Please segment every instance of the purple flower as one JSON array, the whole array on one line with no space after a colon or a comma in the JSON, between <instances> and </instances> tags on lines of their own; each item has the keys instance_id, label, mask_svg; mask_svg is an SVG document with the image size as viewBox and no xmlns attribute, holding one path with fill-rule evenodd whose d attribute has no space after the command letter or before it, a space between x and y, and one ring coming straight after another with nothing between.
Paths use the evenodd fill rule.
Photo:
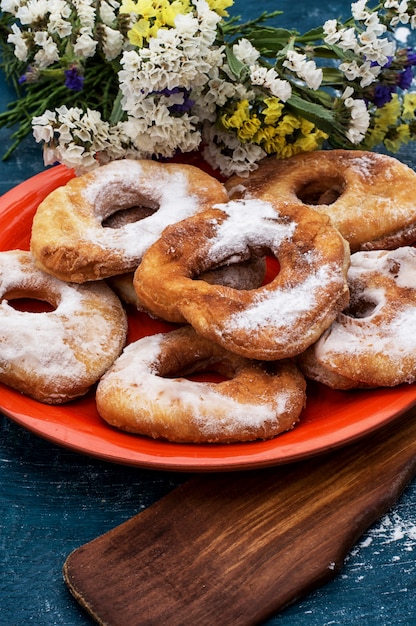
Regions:
<instances>
[{"instance_id":1,"label":"purple flower","mask_svg":"<svg viewBox=\"0 0 416 626\"><path fill-rule=\"evenodd\" d=\"M392 63L393 59L392 55L391 57L390 55L387 59L386 63L381 66L380 65L377 61L371 61L370 64L371 67L379 66L383 68L389 68Z\"/></svg>"},{"instance_id":2,"label":"purple flower","mask_svg":"<svg viewBox=\"0 0 416 626\"><path fill-rule=\"evenodd\" d=\"M20 76L18 80L19 84L32 83L36 82L38 80L40 72L39 72L38 68L32 67L33 66L28 66L25 73L24 74Z\"/></svg>"},{"instance_id":3,"label":"purple flower","mask_svg":"<svg viewBox=\"0 0 416 626\"><path fill-rule=\"evenodd\" d=\"M168 97L175 94L179 93L183 95L183 102L174 104L168 107L169 112L173 114L177 113L178 114L185 113L189 112L195 103L195 101L189 98L189 92L186 88L182 87L176 87L172 89L164 89L158 93Z\"/></svg>"},{"instance_id":4,"label":"purple flower","mask_svg":"<svg viewBox=\"0 0 416 626\"><path fill-rule=\"evenodd\" d=\"M65 86L69 89L76 91L80 91L83 89L84 77L80 73L77 67L74 66L69 69L65 70Z\"/></svg>"},{"instance_id":5,"label":"purple flower","mask_svg":"<svg viewBox=\"0 0 416 626\"><path fill-rule=\"evenodd\" d=\"M395 90L396 88L381 84L377 84L374 89L373 97L373 101L375 105L379 108L383 106L390 101Z\"/></svg>"},{"instance_id":6,"label":"purple flower","mask_svg":"<svg viewBox=\"0 0 416 626\"><path fill-rule=\"evenodd\" d=\"M416 52L414 52L412 48L407 48L406 52L407 64L410 65L416 65Z\"/></svg>"},{"instance_id":7,"label":"purple flower","mask_svg":"<svg viewBox=\"0 0 416 626\"><path fill-rule=\"evenodd\" d=\"M406 68L398 75L397 85L398 83L399 88L405 90L409 89L412 83L413 77L412 67L410 66Z\"/></svg>"}]
</instances>

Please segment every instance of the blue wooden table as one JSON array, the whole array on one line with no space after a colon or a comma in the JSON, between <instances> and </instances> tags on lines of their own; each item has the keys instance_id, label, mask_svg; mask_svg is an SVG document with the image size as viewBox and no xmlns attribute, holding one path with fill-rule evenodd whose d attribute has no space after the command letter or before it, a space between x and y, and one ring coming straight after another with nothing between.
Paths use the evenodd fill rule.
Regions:
<instances>
[{"instance_id":1,"label":"blue wooden table","mask_svg":"<svg viewBox=\"0 0 416 626\"><path fill-rule=\"evenodd\" d=\"M155 471L112 464L82 455L44 440L22 428L4 416L0 417L0 624L6 626L53 626L86 626L93 623L68 592L62 577L62 565L71 551L130 518L190 477L186 474ZM316 626L358 624L365 626L416 625L416 484L415 480L407 489L396 506L370 528L348 555L342 572L331 582L268 621L269 626ZM349 13L349 4L344 1L315 0L311 3L295 3L285 0L278 4L268 1L262 3L263 9L282 8L286 12L280 23L292 26L298 24L311 26L321 24L326 18ZM7 162L0 162L0 194L44 169L39 148L29 137ZM255 16L259 5L253 1L237 0L232 12ZM0 77L0 110L4 110L12 94ZM416 165L414 146L400 153L400 158L412 165ZM0 147L7 142L10 130L2 130L0 134ZM222 626L220 616L216 626Z\"/></svg>"}]
</instances>

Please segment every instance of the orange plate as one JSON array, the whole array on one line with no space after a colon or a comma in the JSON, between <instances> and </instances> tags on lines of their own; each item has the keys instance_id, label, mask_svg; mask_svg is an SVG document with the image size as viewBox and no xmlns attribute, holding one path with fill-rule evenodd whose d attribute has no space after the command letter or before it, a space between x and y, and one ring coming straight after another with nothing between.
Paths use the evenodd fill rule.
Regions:
<instances>
[{"instance_id":1,"label":"orange plate","mask_svg":"<svg viewBox=\"0 0 416 626\"><path fill-rule=\"evenodd\" d=\"M81 399L62 406L43 405L3 385L0 390L0 409L14 421L33 432L57 444L112 462L163 470L188 471L203 471L236 470L275 465L302 459L340 446L356 439L399 416L416 402L416 384L370 391L338 392L317 384L309 384L307 404L299 424L293 430L270 441L222 445L172 444L122 432L108 426L99 416L96 410L93 392ZM40 201L55 188L65 183L73 176L73 172L60 165L33 177L0 197L0 249L29 248L32 217ZM168 324L156 322L145 315L129 312L130 340L169 328Z\"/></svg>"}]
</instances>

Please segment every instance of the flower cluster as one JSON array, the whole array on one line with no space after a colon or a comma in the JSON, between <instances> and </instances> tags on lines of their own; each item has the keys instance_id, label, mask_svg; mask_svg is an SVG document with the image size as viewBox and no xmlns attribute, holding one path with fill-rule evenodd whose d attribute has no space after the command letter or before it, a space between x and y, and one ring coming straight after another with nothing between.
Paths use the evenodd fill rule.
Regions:
<instances>
[{"instance_id":1,"label":"flower cluster","mask_svg":"<svg viewBox=\"0 0 416 626\"><path fill-rule=\"evenodd\" d=\"M408 38L416 26L416 0L384 0L371 10L366 0L359 0L351 4L351 17L343 23L333 18L305 34L271 25L279 13L264 14L245 24L227 14L234 0L1 0L0 38L6 74L15 84L19 97L0 118L0 125L18 124L16 143L31 129L36 140L43 144L45 164L61 162L81 173L115 158L168 158L198 150L206 161L225 176L248 173L268 154L281 158L327 146L371 149L383 145L391 151L416 138L416 96L411 92L416 54L404 38L395 36L399 28Z\"/></svg>"}]
</instances>

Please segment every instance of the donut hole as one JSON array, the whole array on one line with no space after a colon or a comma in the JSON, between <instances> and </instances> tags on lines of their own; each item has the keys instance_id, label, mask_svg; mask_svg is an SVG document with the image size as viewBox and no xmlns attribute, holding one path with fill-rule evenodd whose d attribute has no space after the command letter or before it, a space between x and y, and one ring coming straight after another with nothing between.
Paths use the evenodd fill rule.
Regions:
<instances>
[{"instance_id":1,"label":"donut hole","mask_svg":"<svg viewBox=\"0 0 416 626\"><path fill-rule=\"evenodd\" d=\"M296 194L299 200L305 204L310 205L332 205L343 193L346 186L345 179L340 175L336 174L332 176L328 176L317 179L309 180L297 190Z\"/></svg>"},{"instance_id":2,"label":"donut hole","mask_svg":"<svg viewBox=\"0 0 416 626\"><path fill-rule=\"evenodd\" d=\"M105 228L109 228L116 229L132 223L138 222L154 214L158 210L159 206L141 206L136 205L129 207L119 208L102 220L102 226Z\"/></svg>"},{"instance_id":3,"label":"donut hole","mask_svg":"<svg viewBox=\"0 0 416 626\"><path fill-rule=\"evenodd\" d=\"M349 306L344 312L344 314L352 318L359 319L371 316L377 307L377 303L369 299L361 298L351 302Z\"/></svg>"},{"instance_id":4,"label":"donut hole","mask_svg":"<svg viewBox=\"0 0 416 626\"><path fill-rule=\"evenodd\" d=\"M16 289L7 292L3 295L2 300L7 300L8 304L14 309L23 313L50 313L56 310L58 304L52 293L50 294L44 293L40 290L22 289Z\"/></svg>"},{"instance_id":5,"label":"donut hole","mask_svg":"<svg viewBox=\"0 0 416 626\"><path fill-rule=\"evenodd\" d=\"M190 381L203 383L207 382L216 383L220 383L233 378L236 373L233 369L230 364L221 359L216 360L208 359L195 360L181 368L175 370L161 371L158 375L164 378L170 379L185 378Z\"/></svg>"},{"instance_id":6,"label":"donut hole","mask_svg":"<svg viewBox=\"0 0 416 626\"><path fill-rule=\"evenodd\" d=\"M17 311L32 313L46 313L56 311L56 304L49 301L49 300L42 298L29 296L6 294L3 299L8 301L9 306L10 306Z\"/></svg>"},{"instance_id":7,"label":"donut hole","mask_svg":"<svg viewBox=\"0 0 416 626\"><path fill-rule=\"evenodd\" d=\"M190 374L185 376L189 381L204 383L209 382L218 384L225 381L230 379L230 378L218 372L211 369L206 369L201 371Z\"/></svg>"},{"instance_id":8,"label":"donut hole","mask_svg":"<svg viewBox=\"0 0 416 626\"><path fill-rule=\"evenodd\" d=\"M273 256L267 256L266 261L266 271L265 276L263 282L263 286L271 282L276 278L279 273L280 269L280 265L278 259Z\"/></svg>"},{"instance_id":9,"label":"donut hole","mask_svg":"<svg viewBox=\"0 0 416 626\"><path fill-rule=\"evenodd\" d=\"M277 276L280 270L279 262L276 257L272 256L269 250L263 250L259 253L254 253L248 260L231 263L207 270L205 268L194 273L191 278L194 280L203 280L213 285L219 285L228 286L243 291L247 291L252 289L256 289L269 283Z\"/></svg>"}]
</instances>

